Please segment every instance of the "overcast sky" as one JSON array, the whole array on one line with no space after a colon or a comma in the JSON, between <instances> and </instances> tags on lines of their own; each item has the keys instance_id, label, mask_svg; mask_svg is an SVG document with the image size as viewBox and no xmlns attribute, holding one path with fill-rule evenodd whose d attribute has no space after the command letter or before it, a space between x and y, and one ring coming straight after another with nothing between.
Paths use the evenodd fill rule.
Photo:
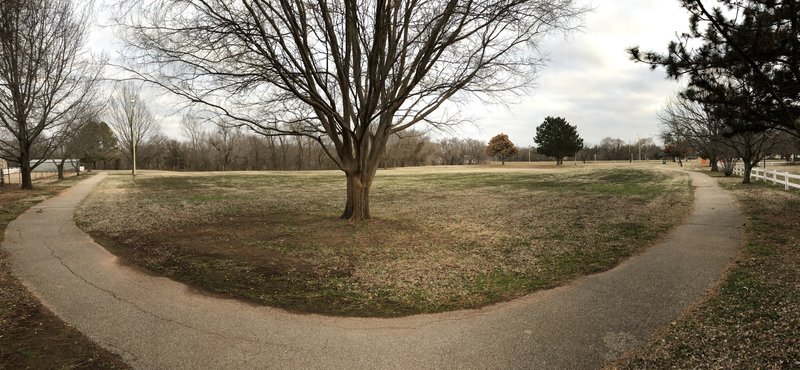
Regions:
<instances>
[{"instance_id":1,"label":"overcast sky","mask_svg":"<svg viewBox=\"0 0 800 370\"><path fill-rule=\"evenodd\" d=\"M593 12L585 16L583 29L568 36L551 38L541 47L549 60L536 82L537 86L530 95L513 98L507 106L474 104L466 114L474 120L475 125L463 125L454 132L436 135L469 137L487 141L497 133L504 132L519 146L532 145L535 128L548 116L560 116L576 126L587 144L596 144L605 137L621 138L626 141L647 137L658 139L657 112L666 100L680 89L679 83L665 79L664 70L649 71L648 66L631 62L624 49L638 44L644 50L664 51L668 42L675 38L676 32L687 30L688 17L677 0L592 0ZM179 139L181 133L178 125L182 112L175 112L176 100L167 96L151 96L149 104L160 120L163 133ZM89 41L91 50L107 52L112 59L118 57L111 29L95 25ZM107 24L100 11L99 24Z\"/></svg>"},{"instance_id":2,"label":"overcast sky","mask_svg":"<svg viewBox=\"0 0 800 370\"><path fill-rule=\"evenodd\" d=\"M645 65L629 61L625 48L638 45L644 50L665 51L668 42L674 39L677 31L683 32L688 29L688 16L677 0L596 0L592 4L596 11L586 16L584 29L565 38L555 38L548 41L543 48L550 60L537 81L538 86L530 96L519 98L519 102L508 107L486 106L476 111L478 127L465 126L460 130L462 135L486 140L500 132L506 132L512 141L521 146L532 145L536 127L548 116L560 116L576 126L587 144L596 144L605 137L620 138L627 141L658 135L657 112L666 100L680 90L680 84L666 79L663 69L652 71Z\"/></svg>"}]
</instances>

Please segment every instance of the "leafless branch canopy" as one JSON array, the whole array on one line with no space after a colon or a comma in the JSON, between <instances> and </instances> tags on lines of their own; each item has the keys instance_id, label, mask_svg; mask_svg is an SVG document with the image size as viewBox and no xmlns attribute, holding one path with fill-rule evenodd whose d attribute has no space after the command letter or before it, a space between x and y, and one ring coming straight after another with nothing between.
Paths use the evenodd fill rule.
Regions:
<instances>
[{"instance_id":1,"label":"leafless branch canopy","mask_svg":"<svg viewBox=\"0 0 800 370\"><path fill-rule=\"evenodd\" d=\"M529 85L542 59L532 50L546 33L574 27L573 21L584 9L577 8L571 0L544 1L516 0L468 1L449 0L279 1L253 0L169 0L156 2L126 13L133 66L139 78L154 82L197 103L212 107L264 134L297 134L319 137L327 136L337 151L352 151L352 147L381 139L418 123L443 124L437 111L447 101L457 101L470 94L487 95L518 90Z\"/></svg>"},{"instance_id":2,"label":"leafless branch canopy","mask_svg":"<svg viewBox=\"0 0 800 370\"><path fill-rule=\"evenodd\" d=\"M89 60L82 55L91 3L84 3L84 8L75 8L71 0L4 0L0 9L0 131L6 131L0 137L0 148L3 157L20 161L24 171L34 145L40 148L40 155L47 155L69 135L69 126L95 114L103 104L97 104L95 88L100 78L102 63Z\"/></svg>"},{"instance_id":3,"label":"leafless branch canopy","mask_svg":"<svg viewBox=\"0 0 800 370\"><path fill-rule=\"evenodd\" d=\"M266 136L283 135L307 136L314 139L347 176L349 197L342 217L351 220L369 219L368 194L375 173L390 136L422 122L443 128L452 114L443 109L447 102L458 102L470 95L484 97L519 91L530 84L543 60L534 50L545 34L574 27L573 21L584 11L571 0L280 0L172 0L126 2L121 23L127 24L131 73L232 119Z\"/></svg>"},{"instance_id":4,"label":"leafless branch canopy","mask_svg":"<svg viewBox=\"0 0 800 370\"><path fill-rule=\"evenodd\" d=\"M126 153L131 153L134 146L138 149L144 141L157 131L154 117L146 105L142 100L138 91L132 83L127 83L121 85L109 104L109 108L107 116L110 127L117 137L122 150Z\"/></svg>"}]
</instances>

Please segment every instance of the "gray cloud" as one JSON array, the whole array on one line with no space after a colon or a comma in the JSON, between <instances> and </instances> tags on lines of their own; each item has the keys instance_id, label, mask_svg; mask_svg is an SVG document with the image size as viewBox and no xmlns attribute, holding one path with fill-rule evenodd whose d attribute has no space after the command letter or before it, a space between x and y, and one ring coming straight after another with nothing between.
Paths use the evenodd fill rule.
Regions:
<instances>
[{"instance_id":1,"label":"gray cloud","mask_svg":"<svg viewBox=\"0 0 800 370\"><path fill-rule=\"evenodd\" d=\"M479 129L465 128L462 134L484 140L498 132L507 132L512 140L521 145L530 145L537 125L547 116L562 116L578 127L581 134L587 142L596 143L608 136L631 140L657 133L657 113L664 101L680 89L682 84L666 80L663 70L650 71L647 66L630 61L625 49L639 44L643 49L662 51L677 32L686 28L688 18L676 1L651 0L647 1L625 1L605 2L595 7L595 12L587 16L584 29L565 38L551 38L541 47L548 55L549 61L532 94L507 107L488 106L470 109L470 115L478 117Z\"/></svg>"}]
</instances>

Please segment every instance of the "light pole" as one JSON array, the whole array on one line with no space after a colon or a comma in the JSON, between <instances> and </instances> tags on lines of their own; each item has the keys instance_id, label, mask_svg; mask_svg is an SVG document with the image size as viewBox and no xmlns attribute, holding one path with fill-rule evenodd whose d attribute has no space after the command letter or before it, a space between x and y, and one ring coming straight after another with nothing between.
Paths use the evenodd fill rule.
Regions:
<instances>
[{"instance_id":1,"label":"light pole","mask_svg":"<svg viewBox=\"0 0 800 370\"><path fill-rule=\"evenodd\" d=\"M135 108L136 100L131 98L131 107L129 117L129 121L131 133L131 139L132 143L131 147L132 151L132 176L136 176L136 132L134 129L134 122Z\"/></svg>"}]
</instances>

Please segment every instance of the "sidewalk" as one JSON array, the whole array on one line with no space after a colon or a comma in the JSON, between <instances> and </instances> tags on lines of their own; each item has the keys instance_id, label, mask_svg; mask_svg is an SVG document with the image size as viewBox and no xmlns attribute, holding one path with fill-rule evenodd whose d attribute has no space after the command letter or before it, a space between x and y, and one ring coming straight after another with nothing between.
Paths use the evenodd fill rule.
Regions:
<instances>
[{"instance_id":1,"label":"sidewalk","mask_svg":"<svg viewBox=\"0 0 800 370\"><path fill-rule=\"evenodd\" d=\"M479 309L392 319L333 318L314 315L300 315L232 300L208 296L165 278L153 277L119 264L116 258L75 227L72 218L75 207L106 174L97 175L30 209L9 225L2 246L11 254L15 273L44 305L104 347L118 353L135 368L592 368L600 367L608 360L647 342L655 329L675 319L690 304L698 300L714 284L736 253L741 241L742 218L732 198L718 187L715 180L699 173L688 172L696 189L695 207L686 223L677 227L659 243L610 271L585 277L563 287L534 293L524 298Z\"/></svg>"}]
</instances>

